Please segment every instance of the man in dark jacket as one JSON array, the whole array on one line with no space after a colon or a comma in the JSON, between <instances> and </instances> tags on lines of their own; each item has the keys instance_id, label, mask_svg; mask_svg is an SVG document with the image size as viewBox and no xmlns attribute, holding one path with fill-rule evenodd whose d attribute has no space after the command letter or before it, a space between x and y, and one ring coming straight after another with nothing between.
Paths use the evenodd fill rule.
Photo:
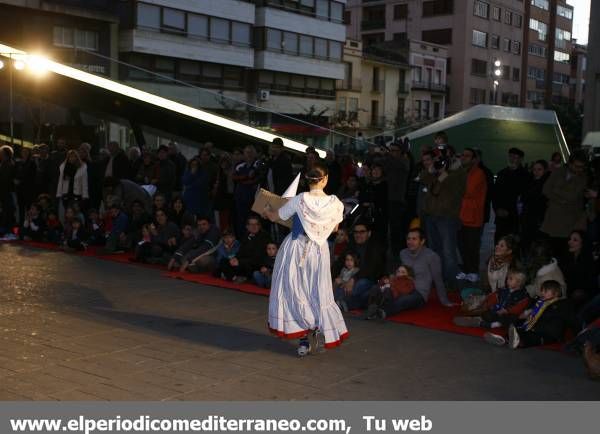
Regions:
<instances>
[{"instance_id":1,"label":"man in dark jacket","mask_svg":"<svg viewBox=\"0 0 600 434\"><path fill-rule=\"evenodd\" d=\"M274 138L270 146L270 154L271 158L266 162L266 179L264 183L265 188L274 193L281 196L293 180L293 171L290 157L284 150L283 140L280 138Z\"/></svg>"},{"instance_id":2,"label":"man in dark jacket","mask_svg":"<svg viewBox=\"0 0 600 434\"><path fill-rule=\"evenodd\" d=\"M175 164L176 172L176 179L175 191L182 191L182 177L187 165L187 160L184 155L180 152L178 144L175 142L169 142L169 157L171 161Z\"/></svg>"},{"instance_id":3,"label":"man in dark jacket","mask_svg":"<svg viewBox=\"0 0 600 434\"><path fill-rule=\"evenodd\" d=\"M168 266L169 271L177 265L181 266L178 271L182 272L187 269L191 272L202 272L211 271L215 267L216 249L220 239L221 235L218 227L211 223L210 219L206 216L200 216L197 220L197 231L193 237L178 248L171 259Z\"/></svg>"},{"instance_id":4,"label":"man in dark jacket","mask_svg":"<svg viewBox=\"0 0 600 434\"><path fill-rule=\"evenodd\" d=\"M230 259L226 259L220 265L220 270L226 279L233 280L237 283L242 283L251 277L252 273L260 267L262 259L266 251L266 247L270 240L268 235L262 228L260 218L256 216L250 216L247 220L247 236L241 240L240 249L237 255Z\"/></svg>"},{"instance_id":5,"label":"man in dark jacket","mask_svg":"<svg viewBox=\"0 0 600 434\"><path fill-rule=\"evenodd\" d=\"M171 196L176 186L176 165L170 160L168 155L169 149L167 145L162 145L158 148L159 170L159 177L156 181L157 191L164 195L168 202L170 202Z\"/></svg>"},{"instance_id":6,"label":"man in dark jacket","mask_svg":"<svg viewBox=\"0 0 600 434\"><path fill-rule=\"evenodd\" d=\"M526 169L522 165L522 161L524 157L524 152L517 148L510 148L508 154L508 166L499 172L493 188L492 203L495 214L495 222L496 226L495 239L496 243L502 236L517 233L519 224L517 206L517 202L529 180L529 175Z\"/></svg>"},{"instance_id":7,"label":"man in dark jacket","mask_svg":"<svg viewBox=\"0 0 600 434\"><path fill-rule=\"evenodd\" d=\"M105 167L104 174L104 178L111 177L119 180L131 178L130 162L125 153L117 141L112 141L108 143L108 150L110 154L110 157Z\"/></svg>"},{"instance_id":8,"label":"man in dark jacket","mask_svg":"<svg viewBox=\"0 0 600 434\"><path fill-rule=\"evenodd\" d=\"M358 265L359 271L356 275L343 285L343 294L339 291L336 297L343 310L361 308L366 307L368 300L369 290L375 283L380 278L385 274L385 250L375 237L371 237L371 229L367 223L359 222L354 226L353 235L353 241L345 252L340 255L333 268L333 276L338 276L344 265L345 258L347 254L355 254L358 258Z\"/></svg>"},{"instance_id":9,"label":"man in dark jacket","mask_svg":"<svg viewBox=\"0 0 600 434\"><path fill-rule=\"evenodd\" d=\"M143 204L144 210L150 214L152 211L152 198L148 192L138 184L126 179L117 180L117 179L111 177L109 178L105 178L103 184L103 196L106 201L108 196L112 196L117 197L127 212L130 212L132 208L132 204L137 201Z\"/></svg>"}]
</instances>

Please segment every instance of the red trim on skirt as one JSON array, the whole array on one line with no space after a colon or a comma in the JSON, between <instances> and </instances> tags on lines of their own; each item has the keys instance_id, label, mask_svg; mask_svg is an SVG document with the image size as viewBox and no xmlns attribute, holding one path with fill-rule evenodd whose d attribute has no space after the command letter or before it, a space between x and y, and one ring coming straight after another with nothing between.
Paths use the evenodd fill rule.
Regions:
<instances>
[{"instance_id":1,"label":"red trim on skirt","mask_svg":"<svg viewBox=\"0 0 600 434\"><path fill-rule=\"evenodd\" d=\"M308 330L292 333L287 334L281 331L269 327L269 331L273 334L281 338L286 339L299 339L304 337L312 331ZM334 348L340 346L343 341L349 337L349 333L347 332L342 334L338 340L330 343L325 343L324 348L329 349Z\"/></svg>"}]
</instances>

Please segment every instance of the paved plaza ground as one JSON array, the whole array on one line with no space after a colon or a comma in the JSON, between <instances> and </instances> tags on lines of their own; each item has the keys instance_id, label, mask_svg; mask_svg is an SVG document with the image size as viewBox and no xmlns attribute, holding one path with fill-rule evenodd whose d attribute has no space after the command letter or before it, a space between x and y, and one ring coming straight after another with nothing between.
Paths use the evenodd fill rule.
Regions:
<instances>
[{"instance_id":1,"label":"paved plaza ground","mask_svg":"<svg viewBox=\"0 0 600 434\"><path fill-rule=\"evenodd\" d=\"M34 249L14 244L1 244L0 249L0 400L522 400L587 400L600 398L600 385L586 378L581 359L552 351L537 349L514 351L489 346L480 339L393 323L373 323L354 318L347 319L351 337L342 347L302 359L295 357L295 344L272 338L266 328L267 298L165 278L159 270Z\"/></svg>"}]
</instances>

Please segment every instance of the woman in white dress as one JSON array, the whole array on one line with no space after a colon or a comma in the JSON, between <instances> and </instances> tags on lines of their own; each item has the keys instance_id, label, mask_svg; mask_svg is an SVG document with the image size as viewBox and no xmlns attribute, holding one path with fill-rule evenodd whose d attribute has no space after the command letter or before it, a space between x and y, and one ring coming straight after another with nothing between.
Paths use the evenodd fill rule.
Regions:
<instances>
[{"instance_id":1,"label":"woman in white dress","mask_svg":"<svg viewBox=\"0 0 600 434\"><path fill-rule=\"evenodd\" d=\"M334 300L330 267L330 252L327 239L343 219L343 204L334 196L329 196L322 192L328 181L327 167L317 163L305 176L311 191L294 196L278 212L266 209L263 216L275 222L278 217L284 220L293 217L293 225L291 233L285 238L278 252L273 272L269 306L268 324L271 331L278 336L290 339L300 339L298 354L304 356L310 353L316 343L322 340L325 348L332 348L337 346L349 335L340 310Z\"/></svg>"}]
</instances>

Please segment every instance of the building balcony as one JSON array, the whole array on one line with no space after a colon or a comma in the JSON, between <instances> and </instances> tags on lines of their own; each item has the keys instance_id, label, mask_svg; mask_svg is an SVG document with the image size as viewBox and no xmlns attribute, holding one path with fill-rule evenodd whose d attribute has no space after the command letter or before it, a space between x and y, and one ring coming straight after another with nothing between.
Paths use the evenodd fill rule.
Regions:
<instances>
[{"instance_id":1,"label":"building balcony","mask_svg":"<svg viewBox=\"0 0 600 434\"><path fill-rule=\"evenodd\" d=\"M410 88L409 84L405 83L400 83L399 86L398 90L398 94L401 95L407 94L410 92Z\"/></svg>"},{"instance_id":2,"label":"building balcony","mask_svg":"<svg viewBox=\"0 0 600 434\"><path fill-rule=\"evenodd\" d=\"M384 91L385 89L385 85L384 80L373 80L372 87L371 91L373 92L380 93Z\"/></svg>"},{"instance_id":3,"label":"building balcony","mask_svg":"<svg viewBox=\"0 0 600 434\"><path fill-rule=\"evenodd\" d=\"M358 79L352 79L348 80L337 80L336 83L336 90L355 91L361 91L362 89L362 85L360 80Z\"/></svg>"},{"instance_id":4,"label":"building balcony","mask_svg":"<svg viewBox=\"0 0 600 434\"><path fill-rule=\"evenodd\" d=\"M385 29L386 23L385 24L385 19L374 19L370 20L363 20L361 23L361 30L364 31L374 30Z\"/></svg>"},{"instance_id":5,"label":"building balcony","mask_svg":"<svg viewBox=\"0 0 600 434\"><path fill-rule=\"evenodd\" d=\"M386 120L384 116L372 116L371 119L371 127L376 128L385 128L386 122Z\"/></svg>"},{"instance_id":6,"label":"building balcony","mask_svg":"<svg viewBox=\"0 0 600 434\"><path fill-rule=\"evenodd\" d=\"M447 89L447 85L439 83L428 82L418 81L413 81L411 86L413 90L427 90L433 92L446 93Z\"/></svg>"}]
</instances>

